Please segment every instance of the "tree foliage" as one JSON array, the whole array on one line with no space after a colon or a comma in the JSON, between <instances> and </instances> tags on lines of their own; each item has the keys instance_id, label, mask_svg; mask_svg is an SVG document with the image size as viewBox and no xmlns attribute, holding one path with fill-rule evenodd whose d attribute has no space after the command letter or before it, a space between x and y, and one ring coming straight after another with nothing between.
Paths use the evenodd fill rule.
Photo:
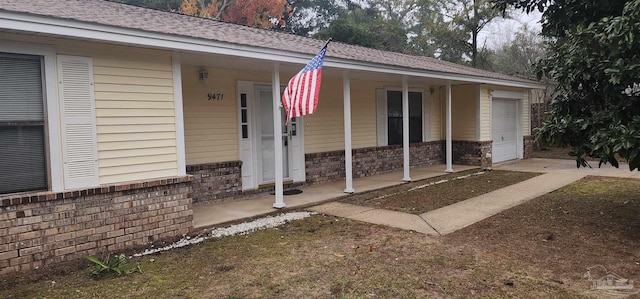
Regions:
<instances>
[{"instance_id":1,"label":"tree foliage","mask_svg":"<svg viewBox=\"0 0 640 299\"><path fill-rule=\"evenodd\" d=\"M330 37L335 41L339 41L351 44L397 52L403 52L407 47L407 32L401 24L384 19L378 10L370 7L366 8L357 6L353 6L341 12L336 19L331 22L330 26L319 31L315 36L322 39L326 39Z\"/></svg>"},{"instance_id":2,"label":"tree foliage","mask_svg":"<svg viewBox=\"0 0 640 299\"><path fill-rule=\"evenodd\" d=\"M543 9L543 34L553 38L550 48L549 56L539 64L539 75L545 74L558 82L559 93L551 108L551 120L544 123L540 132L550 142L560 145L568 145L572 147L578 166L588 166L584 156L600 158L600 165L606 162L618 167L617 155L628 161L630 170L640 169L640 22L640 0L622 1L609 0L605 6L601 1L574 1L570 0L553 2L542 0L525 1L521 0L498 1L498 5L513 5L527 10L536 9Z\"/></svg>"},{"instance_id":3,"label":"tree foliage","mask_svg":"<svg viewBox=\"0 0 640 299\"><path fill-rule=\"evenodd\" d=\"M420 11L417 28L417 38L415 47L424 49L428 52L433 52L441 59L457 63L464 63L469 61L472 66L479 67L486 63L486 57L482 56L484 46L480 44L478 37L480 32L491 22L504 16L489 0L465 0L445 1L421 0L419 5Z\"/></svg>"},{"instance_id":4,"label":"tree foliage","mask_svg":"<svg viewBox=\"0 0 640 299\"><path fill-rule=\"evenodd\" d=\"M489 68L494 71L510 75L519 75L530 78L534 78L536 74L535 64L546 56L546 47L544 39L536 32L525 26L515 33L512 40L500 46L499 48L483 56L489 56L490 66Z\"/></svg>"},{"instance_id":5,"label":"tree foliage","mask_svg":"<svg viewBox=\"0 0 640 299\"><path fill-rule=\"evenodd\" d=\"M485 47L477 36L487 25L500 17L500 13L486 0L111 0L119 2L143 6L195 16L225 21L245 25L277 30L305 36L313 36L324 39L331 37L336 41L384 50L418 55L431 56L444 60L492 70L494 53Z\"/></svg>"},{"instance_id":6,"label":"tree foliage","mask_svg":"<svg viewBox=\"0 0 640 299\"><path fill-rule=\"evenodd\" d=\"M268 28L277 28L285 26L285 21L292 10L286 0L188 0L182 0L178 12L182 14L218 20L255 27Z\"/></svg>"}]
</instances>

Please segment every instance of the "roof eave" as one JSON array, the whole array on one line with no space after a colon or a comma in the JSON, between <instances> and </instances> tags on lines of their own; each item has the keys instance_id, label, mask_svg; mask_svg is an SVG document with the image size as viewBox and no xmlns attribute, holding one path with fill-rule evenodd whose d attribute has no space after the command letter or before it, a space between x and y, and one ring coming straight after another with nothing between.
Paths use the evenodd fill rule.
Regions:
<instances>
[{"instance_id":1,"label":"roof eave","mask_svg":"<svg viewBox=\"0 0 640 299\"><path fill-rule=\"evenodd\" d=\"M91 40L166 49L176 51L185 51L225 55L266 60L274 62L291 63L305 65L312 56L310 54L249 46L168 34L112 26L31 14L0 10L1 29L5 29ZM347 70L352 70L426 78L498 85L523 88L544 89L543 84L505 80L476 76L438 72L351 60L332 57L326 57L324 66Z\"/></svg>"}]
</instances>

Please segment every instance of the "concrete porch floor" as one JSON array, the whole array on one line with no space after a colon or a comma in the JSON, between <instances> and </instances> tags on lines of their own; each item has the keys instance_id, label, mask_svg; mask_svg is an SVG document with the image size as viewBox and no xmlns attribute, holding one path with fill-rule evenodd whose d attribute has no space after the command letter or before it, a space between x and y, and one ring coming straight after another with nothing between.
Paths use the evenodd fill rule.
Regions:
<instances>
[{"instance_id":1,"label":"concrete porch floor","mask_svg":"<svg viewBox=\"0 0 640 299\"><path fill-rule=\"evenodd\" d=\"M272 207L275 199L274 195L265 194L245 199L231 200L217 203L203 202L194 203L194 229L201 229L226 223L248 219L281 211ZM284 210L315 205L347 195L344 191L345 185L344 180L333 182L297 188L304 192L300 194L284 196L286 206ZM357 193L403 184L403 172L401 170L388 173L367 177L354 179L354 188ZM411 168L411 179L415 181L447 174L445 165L435 165L424 167ZM454 173L470 169L479 168L478 166L453 165Z\"/></svg>"}]
</instances>

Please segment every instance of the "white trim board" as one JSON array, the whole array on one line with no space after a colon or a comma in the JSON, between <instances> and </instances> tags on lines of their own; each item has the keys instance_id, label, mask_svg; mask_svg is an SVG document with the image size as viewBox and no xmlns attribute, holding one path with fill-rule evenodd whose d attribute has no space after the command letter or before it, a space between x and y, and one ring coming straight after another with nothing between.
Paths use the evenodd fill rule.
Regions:
<instances>
[{"instance_id":1,"label":"white trim board","mask_svg":"<svg viewBox=\"0 0 640 299\"><path fill-rule=\"evenodd\" d=\"M179 53L172 53L172 60L173 86L174 93L175 117L176 135L177 159L178 175L182 176L186 175L186 156L185 143L184 120L183 95L182 86L181 58Z\"/></svg>"},{"instance_id":2,"label":"white trim board","mask_svg":"<svg viewBox=\"0 0 640 299\"><path fill-rule=\"evenodd\" d=\"M312 55L274 49L260 48L194 38L105 25L88 23L72 20L58 19L45 16L23 14L5 11L0 11L0 22L4 29L48 34L76 38L159 48L243 57L261 59L274 62L293 63L305 65ZM345 59L327 57L323 66L343 70L352 70L426 78L490 84L515 87L544 89L543 84L521 82L498 79L407 68Z\"/></svg>"}]
</instances>

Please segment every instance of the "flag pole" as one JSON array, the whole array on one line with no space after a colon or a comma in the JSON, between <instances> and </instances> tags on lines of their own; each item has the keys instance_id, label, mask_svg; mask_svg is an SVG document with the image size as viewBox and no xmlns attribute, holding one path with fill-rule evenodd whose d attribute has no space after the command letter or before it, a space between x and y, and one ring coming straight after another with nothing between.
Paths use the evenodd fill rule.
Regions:
<instances>
[{"instance_id":1,"label":"flag pole","mask_svg":"<svg viewBox=\"0 0 640 299\"><path fill-rule=\"evenodd\" d=\"M325 43L323 47L323 48L328 46L328 45L332 40L332 38L329 38Z\"/></svg>"}]
</instances>

